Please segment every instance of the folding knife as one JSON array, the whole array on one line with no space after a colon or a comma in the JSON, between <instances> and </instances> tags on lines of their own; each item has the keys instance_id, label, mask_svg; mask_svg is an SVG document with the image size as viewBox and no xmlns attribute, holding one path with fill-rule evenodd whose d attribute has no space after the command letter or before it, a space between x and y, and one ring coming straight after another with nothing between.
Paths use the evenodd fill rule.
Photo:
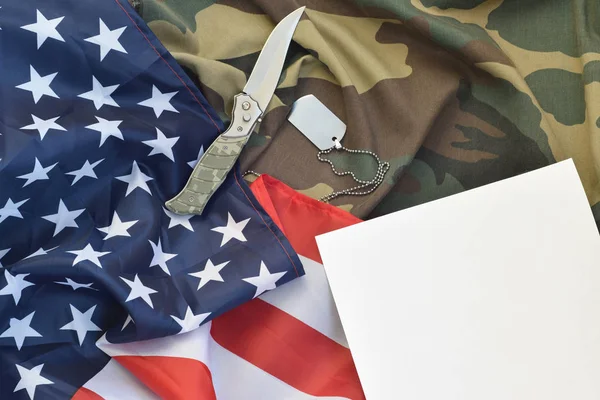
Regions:
<instances>
[{"instance_id":1,"label":"folding knife","mask_svg":"<svg viewBox=\"0 0 600 400\"><path fill-rule=\"evenodd\" d=\"M166 207L171 211L177 214L201 214L211 197L218 189L224 181L241 153L251 134L256 123L260 121L272 97L280 77L287 52L297 25L306 7L301 7L292 12L279 22L270 35L261 52L250 76L242 92L234 97L231 123L226 131L219 135L199 160L185 186L174 198L166 202Z\"/></svg>"}]
</instances>

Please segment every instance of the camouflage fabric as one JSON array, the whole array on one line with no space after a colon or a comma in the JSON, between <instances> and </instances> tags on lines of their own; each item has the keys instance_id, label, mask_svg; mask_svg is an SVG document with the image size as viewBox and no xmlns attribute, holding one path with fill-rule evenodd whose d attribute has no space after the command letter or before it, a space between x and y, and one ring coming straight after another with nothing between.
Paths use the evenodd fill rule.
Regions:
<instances>
[{"instance_id":1,"label":"camouflage fabric","mask_svg":"<svg viewBox=\"0 0 600 400\"><path fill-rule=\"evenodd\" d=\"M326 0L242 0L143 0L142 15L154 32L192 76L224 120L228 120L234 97L243 87L264 42L276 23L300 4L308 7L297 29L283 76L266 116L241 156L242 167L269 174L315 198L353 185L353 181L335 176L327 164L316 161L316 150L285 118L294 99L313 93L349 126L343 143L350 148L372 150L392 165L384 184L370 196L337 198L332 203L364 219L385 214L523 173L568 158L574 159L596 218L600 221L600 35L600 3L596 0ZM339 170L352 170L359 178L370 179L376 171L372 158L333 152L330 157Z\"/></svg>"}]
</instances>

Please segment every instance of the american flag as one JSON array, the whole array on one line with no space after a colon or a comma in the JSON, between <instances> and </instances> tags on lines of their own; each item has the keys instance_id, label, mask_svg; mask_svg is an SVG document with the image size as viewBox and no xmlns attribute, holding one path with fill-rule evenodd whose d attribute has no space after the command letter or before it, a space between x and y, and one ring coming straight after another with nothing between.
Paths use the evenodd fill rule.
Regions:
<instances>
[{"instance_id":1,"label":"american flag","mask_svg":"<svg viewBox=\"0 0 600 400\"><path fill-rule=\"evenodd\" d=\"M179 335L132 343L112 343L104 337L99 340L98 346L112 357L111 361L76 393L73 400L149 400L166 399L189 400L364 400L364 395L328 283L315 240L315 236L359 222L354 216L330 205L319 202L300 194L273 178L263 175L250 186L253 192L288 238L298 254L306 272L305 276L233 309L192 331Z\"/></svg>"},{"instance_id":2,"label":"american flag","mask_svg":"<svg viewBox=\"0 0 600 400\"><path fill-rule=\"evenodd\" d=\"M179 216L166 211L163 203L181 189L201 153L224 127L202 96L125 0L1 0L0 9L0 277L0 399L69 399L112 360L98 345L103 340L115 345L172 336L195 330L225 312L304 274L304 269L291 245L237 174L229 176L202 216Z\"/></svg>"}]
</instances>

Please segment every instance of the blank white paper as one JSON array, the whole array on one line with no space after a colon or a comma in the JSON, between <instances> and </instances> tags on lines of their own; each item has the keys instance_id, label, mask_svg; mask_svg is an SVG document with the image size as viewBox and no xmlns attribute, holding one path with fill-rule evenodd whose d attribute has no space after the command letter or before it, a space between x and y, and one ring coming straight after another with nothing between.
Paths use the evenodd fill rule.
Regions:
<instances>
[{"instance_id":1,"label":"blank white paper","mask_svg":"<svg viewBox=\"0 0 600 400\"><path fill-rule=\"evenodd\" d=\"M366 397L372 400L600 400L600 237L573 162L568 160L532 172L365 222L317 237L317 241L332 291Z\"/></svg>"}]
</instances>

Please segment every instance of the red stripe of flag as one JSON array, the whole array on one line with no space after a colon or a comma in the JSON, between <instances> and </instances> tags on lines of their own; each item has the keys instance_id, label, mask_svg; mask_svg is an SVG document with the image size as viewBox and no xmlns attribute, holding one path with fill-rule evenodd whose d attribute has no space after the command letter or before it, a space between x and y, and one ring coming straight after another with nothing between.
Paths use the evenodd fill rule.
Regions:
<instances>
[{"instance_id":1,"label":"red stripe of flag","mask_svg":"<svg viewBox=\"0 0 600 400\"><path fill-rule=\"evenodd\" d=\"M343 346L279 309L259 299L257 299L237 307L212 321L211 335L215 341L223 347L298 390L314 396L337 396L357 400L364 397L349 349Z\"/></svg>"},{"instance_id":2,"label":"red stripe of flag","mask_svg":"<svg viewBox=\"0 0 600 400\"><path fill-rule=\"evenodd\" d=\"M177 357L153 356L117 356L113 358L130 371L163 400L216 400L210 371L205 364L197 360Z\"/></svg>"},{"instance_id":3,"label":"red stripe of flag","mask_svg":"<svg viewBox=\"0 0 600 400\"><path fill-rule=\"evenodd\" d=\"M279 181L267 175L262 175L250 185L252 192L265 210L286 236L296 253L320 263L322 262L315 239L316 236L361 222L358 218L345 211L301 194Z\"/></svg>"},{"instance_id":4,"label":"red stripe of flag","mask_svg":"<svg viewBox=\"0 0 600 400\"><path fill-rule=\"evenodd\" d=\"M78 389L78 390L72 398L72 400L103 400L105 399L94 392L84 387L82 387Z\"/></svg>"}]
</instances>

